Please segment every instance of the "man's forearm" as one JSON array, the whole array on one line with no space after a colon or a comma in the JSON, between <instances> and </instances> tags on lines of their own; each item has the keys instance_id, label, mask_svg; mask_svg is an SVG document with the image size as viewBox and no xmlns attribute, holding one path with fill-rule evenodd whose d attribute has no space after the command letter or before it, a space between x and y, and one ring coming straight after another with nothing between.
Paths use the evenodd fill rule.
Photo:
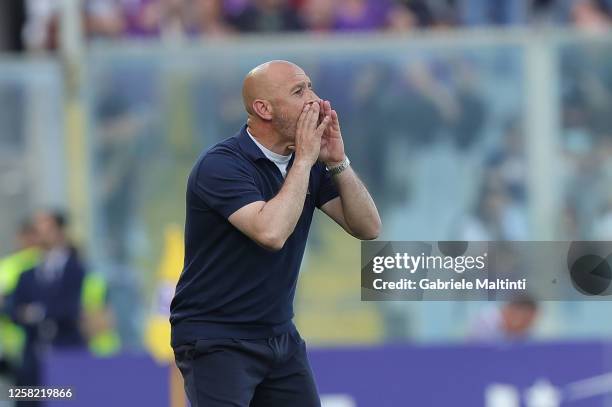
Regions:
<instances>
[{"instance_id":1,"label":"man's forearm","mask_svg":"<svg viewBox=\"0 0 612 407\"><path fill-rule=\"evenodd\" d=\"M289 172L281 189L276 196L265 204L260 211L258 221L260 228L265 230L269 241L273 242L272 249L281 249L288 237L292 234L299 219L302 213L309 182L311 166L300 163L294 163Z\"/></svg>"},{"instance_id":2,"label":"man's forearm","mask_svg":"<svg viewBox=\"0 0 612 407\"><path fill-rule=\"evenodd\" d=\"M354 236L363 239L375 239L380 234L381 224L381 220L375 204L372 198L364 185L350 166L340 174L332 176L339 191L343 212L344 219L347 225Z\"/></svg>"}]
</instances>

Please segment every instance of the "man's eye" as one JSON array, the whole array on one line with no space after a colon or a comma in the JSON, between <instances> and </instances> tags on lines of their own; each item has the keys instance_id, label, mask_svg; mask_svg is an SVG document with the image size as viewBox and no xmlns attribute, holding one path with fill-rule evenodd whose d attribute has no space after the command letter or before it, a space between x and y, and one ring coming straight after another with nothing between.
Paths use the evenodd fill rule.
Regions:
<instances>
[{"instance_id":1,"label":"man's eye","mask_svg":"<svg viewBox=\"0 0 612 407\"><path fill-rule=\"evenodd\" d=\"M302 94L303 92L303 88L301 88L294 93L295 94Z\"/></svg>"}]
</instances>

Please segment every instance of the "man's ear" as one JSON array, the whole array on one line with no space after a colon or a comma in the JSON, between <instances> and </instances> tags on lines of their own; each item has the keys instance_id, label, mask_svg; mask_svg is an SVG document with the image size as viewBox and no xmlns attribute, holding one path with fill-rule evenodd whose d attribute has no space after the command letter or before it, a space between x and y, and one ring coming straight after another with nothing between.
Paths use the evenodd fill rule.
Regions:
<instances>
[{"instance_id":1,"label":"man's ear","mask_svg":"<svg viewBox=\"0 0 612 407\"><path fill-rule=\"evenodd\" d=\"M268 121L272 119L273 109L271 104L268 100L256 99L253 103L252 107L256 115L262 119Z\"/></svg>"}]
</instances>

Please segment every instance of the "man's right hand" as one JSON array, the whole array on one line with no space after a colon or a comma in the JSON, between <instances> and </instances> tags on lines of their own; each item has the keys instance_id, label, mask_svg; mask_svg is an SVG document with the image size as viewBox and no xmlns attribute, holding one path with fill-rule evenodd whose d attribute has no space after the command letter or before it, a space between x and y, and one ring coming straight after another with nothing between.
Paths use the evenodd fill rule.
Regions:
<instances>
[{"instance_id":1,"label":"man's right hand","mask_svg":"<svg viewBox=\"0 0 612 407\"><path fill-rule=\"evenodd\" d=\"M316 162L319 156L321 144L321 138L323 133L331 121L330 116L325 116L321 123L317 126L320 111L320 107L319 103L308 103L305 106L298 120L295 141L295 159L296 163L302 163L308 165L309 169Z\"/></svg>"}]
</instances>

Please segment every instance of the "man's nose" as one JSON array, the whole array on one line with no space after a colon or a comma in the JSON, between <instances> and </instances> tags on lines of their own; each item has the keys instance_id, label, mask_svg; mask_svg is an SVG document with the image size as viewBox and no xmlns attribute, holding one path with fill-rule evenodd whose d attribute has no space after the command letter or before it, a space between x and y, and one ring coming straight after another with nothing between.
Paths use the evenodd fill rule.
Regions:
<instances>
[{"instance_id":1,"label":"man's nose","mask_svg":"<svg viewBox=\"0 0 612 407\"><path fill-rule=\"evenodd\" d=\"M312 93L312 98L308 101L309 105L311 103L320 103L321 101L321 100L316 93L313 92L315 91L311 91Z\"/></svg>"}]
</instances>

